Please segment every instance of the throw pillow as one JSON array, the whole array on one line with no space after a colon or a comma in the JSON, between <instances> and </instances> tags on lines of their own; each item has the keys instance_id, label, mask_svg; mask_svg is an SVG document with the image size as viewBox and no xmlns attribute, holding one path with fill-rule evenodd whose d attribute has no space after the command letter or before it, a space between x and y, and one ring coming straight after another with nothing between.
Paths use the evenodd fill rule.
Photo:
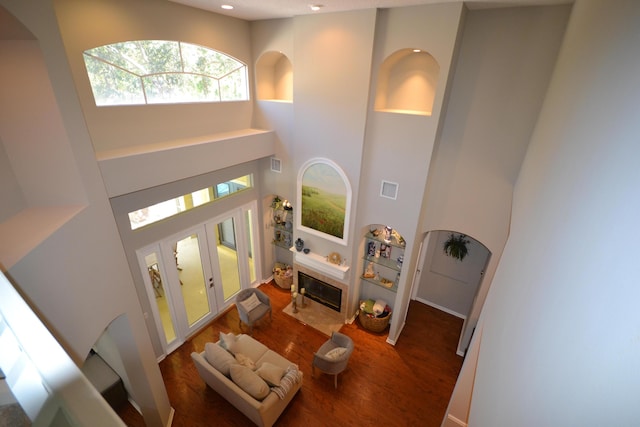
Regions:
<instances>
[{"instance_id":1,"label":"throw pillow","mask_svg":"<svg viewBox=\"0 0 640 427\"><path fill-rule=\"evenodd\" d=\"M329 359L334 360L335 360L341 357L347 352L347 348L343 347L337 347L327 352L324 356Z\"/></svg>"},{"instance_id":2,"label":"throw pillow","mask_svg":"<svg viewBox=\"0 0 640 427\"><path fill-rule=\"evenodd\" d=\"M232 333L224 334L226 333L220 332L219 335L219 345L226 350L232 353L234 353L233 352L232 348L237 339L237 336Z\"/></svg>"},{"instance_id":3,"label":"throw pillow","mask_svg":"<svg viewBox=\"0 0 640 427\"><path fill-rule=\"evenodd\" d=\"M245 311L249 312L261 304L261 303L256 294L254 292L251 296L246 299L242 301L240 301L240 305L245 309Z\"/></svg>"},{"instance_id":4,"label":"throw pillow","mask_svg":"<svg viewBox=\"0 0 640 427\"><path fill-rule=\"evenodd\" d=\"M255 370L256 366L252 359L245 355L241 353L236 353L235 356L236 361L241 365L250 368L251 370Z\"/></svg>"},{"instance_id":5,"label":"throw pillow","mask_svg":"<svg viewBox=\"0 0 640 427\"><path fill-rule=\"evenodd\" d=\"M231 366L230 371L231 378L236 385L257 400L262 400L269 394L270 390L266 382L250 369L244 366L237 364Z\"/></svg>"},{"instance_id":6,"label":"throw pillow","mask_svg":"<svg viewBox=\"0 0 640 427\"><path fill-rule=\"evenodd\" d=\"M228 352L220 346L214 343L205 343L205 357L208 362L217 370L229 378L230 372L230 367L237 364L236 359Z\"/></svg>"},{"instance_id":7,"label":"throw pillow","mask_svg":"<svg viewBox=\"0 0 640 427\"><path fill-rule=\"evenodd\" d=\"M258 369L256 373L271 386L278 386L282 378L285 373L285 369L268 362L264 362Z\"/></svg>"}]
</instances>

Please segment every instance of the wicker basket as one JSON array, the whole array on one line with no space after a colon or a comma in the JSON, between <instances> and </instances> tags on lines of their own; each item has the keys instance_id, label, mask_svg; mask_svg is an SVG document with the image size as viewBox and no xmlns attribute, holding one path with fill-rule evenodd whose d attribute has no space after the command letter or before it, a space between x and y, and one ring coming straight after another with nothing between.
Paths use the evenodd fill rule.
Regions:
<instances>
[{"instance_id":1,"label":"wicker basket","mask_svg":"<svg viewBox=\"0 0 640 427\"><path fill-rule=\"evenodd\" d=\"M273 277L276 284L280 287L284 289L290 289L291 286L293 282L293 276L286 276L282 274L276 274L274 273Z\"/></svg>"},{"instance_id":2,"label":"wicker basket","mask_svg":"<svg viewBox=\"0 0 640 427\"><path fill-rule=\"evenodd\" d=\"M293 275L292 268L285 264L280 263L276 263L273 269L273 277L276 284L280 287L284 289L290 289L293 282Z\"/></svg>"},{"instance_id":3,"label":"wicker basket","mask_svg":"<svg viewBox=\"0 0 640 427\"><path fill-rule=\"evenodd\" d=\"M391 313L384 317L380 318L367 315L363 310L359 310L358 318L362 326L366 329L375 332L380 332L384 331L387 327L389 323L391 317Z\"/></svg>"}]
</instances>

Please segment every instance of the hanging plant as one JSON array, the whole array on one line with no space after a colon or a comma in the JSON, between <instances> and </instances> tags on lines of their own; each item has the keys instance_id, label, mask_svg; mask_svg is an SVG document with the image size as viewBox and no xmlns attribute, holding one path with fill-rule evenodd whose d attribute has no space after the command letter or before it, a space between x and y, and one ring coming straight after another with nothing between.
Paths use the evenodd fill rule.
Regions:
<instances>
[{"instance_id":1,"label":"hanging plant","mask_svg":"<svg viewBox=\"0 0 640 427\"><path fill-rule=\"evenodd\" d=\"M468 252L467 244L470 243L466 235L462 234L457 235L453 233L450 233L449 238L445 241L443 249L445 254L461 261L467 256Z\"/></svg>"}]
</instances>

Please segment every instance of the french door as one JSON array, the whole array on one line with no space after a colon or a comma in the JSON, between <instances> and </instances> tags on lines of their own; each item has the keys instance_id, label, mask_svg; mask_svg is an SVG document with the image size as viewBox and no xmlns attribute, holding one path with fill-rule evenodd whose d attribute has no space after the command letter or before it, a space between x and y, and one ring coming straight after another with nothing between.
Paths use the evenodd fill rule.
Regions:
<instances>
[{"instance_id":1,"label":"french door","mask_svg":"<svg viewBox=\"0 0 640 427\"><path fill-rule=\"evenodd\" d=\"M260 261L255 259L254 237L256 233L256 202L230 211L205 223L183 231L138 251L138 257L159 336L166 355L174 350L190 336L204 326L231 303L238 292L254 284Z\"/></svg>"}]
</instances>

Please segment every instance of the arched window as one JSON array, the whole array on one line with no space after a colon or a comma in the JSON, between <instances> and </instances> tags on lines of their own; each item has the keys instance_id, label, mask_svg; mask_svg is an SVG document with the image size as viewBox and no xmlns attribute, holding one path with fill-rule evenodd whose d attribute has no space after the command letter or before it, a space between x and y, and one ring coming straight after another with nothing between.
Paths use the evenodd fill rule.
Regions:
<instances>
[{"instance_id":1,"label":"arched window","mask_svg":"<svg viewBox=\"0 0 640 427\"><path fill-rule=\"evenodd\" d=\"M245 64L220 52L197 45L175 41L149 40L139 40L112 44L90 49L84 52L84 60L97 106L180 103L238 101L244 101L249 99L247 68Z\"/></svg>"}]
</instances>

